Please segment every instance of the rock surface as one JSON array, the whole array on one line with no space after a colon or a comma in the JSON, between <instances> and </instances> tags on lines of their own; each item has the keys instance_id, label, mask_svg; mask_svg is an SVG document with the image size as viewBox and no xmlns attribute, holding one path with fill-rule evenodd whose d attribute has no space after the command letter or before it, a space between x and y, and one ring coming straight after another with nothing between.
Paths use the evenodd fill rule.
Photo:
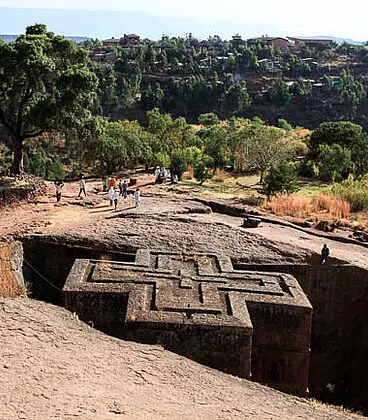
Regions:
<instances>
[{"instance_id":1,"label":"rock surface","mask_svg":"<svg viewBox=\"0 0 368 420\"><path fill-rule=\"evenodd\" d=\"M6 420L80 419L93 420L126 419L144 420L149 419L199 419L279 419L334 420L357 419L362 417L287 395L251 382L218 372L155 346L150 346L121 341L107 336L83 324L72 314L63 309L37 301L26 299L0 300L0 406L0 418Z\"/></svg>"}]
</instances>

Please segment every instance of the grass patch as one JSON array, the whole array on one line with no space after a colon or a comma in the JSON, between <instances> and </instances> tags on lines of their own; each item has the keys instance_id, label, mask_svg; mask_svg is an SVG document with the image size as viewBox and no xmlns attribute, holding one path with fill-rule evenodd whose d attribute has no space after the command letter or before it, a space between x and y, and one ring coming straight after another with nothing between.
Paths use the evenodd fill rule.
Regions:
<instances>
[{"instance_id":1,"label":"grass patch","mask_svg":"<svg viewBox=\"0 0 368 420\"><path fill-rule=\"evenodd\" d=\"M344 219L348 218L350 215L350 204L338 197L334 197L330 195L320 194L313 196L306 196L293 194L291 195L281 195L273 197L263 203L263 208L281 216L292 216L298 218L308 218L330 220L330 221Z\"/></svg>"}]
</instances>

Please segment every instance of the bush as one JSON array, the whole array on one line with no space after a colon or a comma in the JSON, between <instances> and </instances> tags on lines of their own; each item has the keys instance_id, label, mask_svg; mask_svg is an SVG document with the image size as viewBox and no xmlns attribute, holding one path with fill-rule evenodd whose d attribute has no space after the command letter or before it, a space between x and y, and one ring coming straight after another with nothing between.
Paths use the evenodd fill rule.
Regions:
<instances>
[{"instance_id":1,"label":"bush","mask_svg":"<svg viewBox=\"0 0 368 420\"><path fill-rule=\"evenodd\" d=\"M194 175L198 182L202 185L205 181L213 177L213 172L210 171L213 167L214 162L213 158L203 153L202 153L193 164L194 171Z\"/></svg>"},{"instance_id":2,"label":"bush","mask_svg":"<svg viewBox=\"0 0 368 420\"><path fill-rule=\"evenodd\" d=\"M46 174L46 155L45 151L42 147L38 147L36 151L29 151L25 153L23 157L24 169L27 173L44 178Z\"/></svg>"},{"instance_id":3,"label":"bush","mask_svg":"<svg viewBox=\"0 0 368 420\"><path fill-rule=\"evenodd\" d=\"M223 182L227 179L231 177L231 176L229 173L222 169L217 168L214 174L214 181L219 182Z\"/></svg>"},{"instance_id":4,"label":"bush","mask_svg":"<svg viewBox=\"0 0 368 420\"><path fill-rule=\"evenodd\" d=\"M348 180L344 181L340 184L334 185L332 189L333 194L350 203L351 211L356 212L361 211L368 210L368 176L360 180L352 181L354 180Z\"/></svg>"},{"instance_id":5,"label":"bush","mask_svg":"<svg viewBox=\"0 0 368 420\"><path fill-rule=\"evenodd\" d=\"M266 176L263 185L263 189L265 193L268 197L275 195L279 193L289 193L293 192L297 190L297 180L294 167L291 163L283 162L276 166L272 166L269 172Z\"/></svg>"},{"instance_id":6,"label":"bush","mask_svg":"<svg viewBox=\"0 0 368 420\"><path fill-rule=\"evenodd\" d=\"M342 179L346 177L352 167L351 154L350 150L341 146L338 144L332 144L331 146L326 144L319 145L319 153L317 165L319 166L320 176L324 179L331 180L334 182Z\"/></svg>"},{"instance_id":7,"label":"bush","mask_svg":"<svg viewBox=\"0 0 368 420\"><path fill-rule=\"evenodd\" d=\"M154 164L164 168L166 168L170 167L171 159L170 161L170 157L168 154L161 152L159 152L154 155Z\"/></svg>"}]
</instances>

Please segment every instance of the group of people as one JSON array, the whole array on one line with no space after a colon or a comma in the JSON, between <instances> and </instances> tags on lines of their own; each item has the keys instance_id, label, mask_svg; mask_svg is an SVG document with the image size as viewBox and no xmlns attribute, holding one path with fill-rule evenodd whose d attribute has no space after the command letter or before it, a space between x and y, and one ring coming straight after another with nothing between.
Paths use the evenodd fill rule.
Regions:
<instances>
[{"instance_id":1,"label":"group of people","mask_svg":"<svg viewBox=\"0 0 368 420\"><path fill-rule=\"evenodd\" d=\"M120 196L126 199L128 195L128 184L127 180L121 180L118 182L115 177L111 177L109 181L108 198L112 207L113 203L116 211L118 202ZM58 178L54 181L56 196L56 201L60 202L62 195L62 190L64 186L63 181ZM83 174L79 174L79 190L78 197L81 197L82 195L87 196L85 179ZM135 202L135 206L138 207L141 201L141 196L140 189L137 187L133 194Z\"/></svg>"},{"instance_id":2,"label":"group of people","mask_svg":"<svg viewBox=\"0 0 368 420\"><path fill-rule=\"evenodd\" d=\"M54 183L55 187L56 199L57 202L60 202L62 195L62 190L64 186L64 185L63 181L58 178L57 178ZM82 193L84 193L84 196L87 196L86 189L86 184L83 173L82 175L81 173L79 176L79 190L78 197L81 197Z\"/></svg>"},{"instance_id":3,"label":"group of people","mask_svg":"<svg viewBox=\"0 0 368 420\"><path fill-rule=\"evenodd\" d=\"M128 193L128 184L126 180L121 180L118 182L115 177L111 177L109 181L108 197L110 202L110 206L114 205L114 209L117 210L118 200L121 195L126 200ZM135 202L135 206L138 207L141 201L141 196L140 189L137 187L133 194Z\"/></svg>"},{"instance_id":4,"label":"group of people","mask_svg":"<svg viewBox=\"0 0 368 420\"><path fill-rule=\"evenodd\" d=\"M157 166L155 170L155 183L161 183L165 184L170 178L172 183L178 183L178 175L176 170L172 170L172 173L164 167L160 168L160 166Z\"/></svg>"},{"instance_id":5,"label":"group of people","mask_svg":"<svg viewBox=\"0 0 368 420\"><path fill-rule=\"evenodd\" d=\"M128 194L128 182L125 180L121 180L117 181L115 177L111 177L109 181L108 197L111 207L114 203L114 209L117 210L118 202L120 196L126 199ZM164 168L157 167L155 171L155 183L166 182L166 179L169 175L168 171ZM57 178L54 183L56 192L56 198L57 202L60 202L64 185L63 181ZM87 197L86 188L86 184L83 173L79 175L79 190L78 197L81 197L82 193ZM321 253L321 263L326 264L330 254L330 251L326 243L324 244ZM141 193L138 187L134 191L133 195L136 207L140 206L141 200ZM172 176L176 177L176 183L177 181L177 175L173 174ZM171 182L175 182L173 178Z\"/></svg>"}]
</instances>

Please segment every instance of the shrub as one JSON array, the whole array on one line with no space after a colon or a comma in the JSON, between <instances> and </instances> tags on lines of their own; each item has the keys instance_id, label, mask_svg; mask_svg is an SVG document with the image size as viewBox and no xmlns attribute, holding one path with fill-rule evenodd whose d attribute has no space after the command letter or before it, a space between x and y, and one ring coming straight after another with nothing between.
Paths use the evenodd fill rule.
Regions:
<instances>
[{"instance_id":1,"label":"shrub","mask_svg":"<svg viewBox=\"0 0 368 420\"><path fill-rule=\"evenodd\" d=\"M318 167L319 165L320 175L325 179L335 181L343 179L344 175L349 173L350 169L352 168L351 153L348 149L343 147L338 144L332 144L331 146L326 144L319 145Z\"/></svg>"},{"instance_id":2,"label":"shrub","mask_svg":"<svg viewBox=\"0 0 368 420\"><path fill-rule=\"evenodd\" d=\"M297 187L297 180L294 168L292 164L287 162L283 162L276 166L272 166L269 172L266 176L263 184L263 188L265 193L268 197L275 195L279 193L290 193L296 191Z\"/></svg>"},{"instance_id":3,"label":"shrub","mask_svg":"<svg viewBox=\"0 0 368 420\"><path fill-rule=\"evenodd\" d=\"M318 194L317 196L313 197L312 201L314 212L324 212L328 214L330 218L337 218L335 219L347 218L350 214L350 202L346 201L339 197L335 197L330 195L324 194Z\"/></svg>"},{"instance_id":4,"label":"shrub","mask_svg":"<svg viewBox=\"0 0 368 420\"><path fill-rule=\"evenodd\" d=\"M154 164L165 168L169 167L171 162L170 160L170 156L168 154L161 152L159 152L154 155Z\"/></svg>"},{"instance_id":5,"label":"shrub","mask_svg":"<svg viewBox=\"0 0 368 420\"><path fill-rule=\"evenodd\" d=\"M352 180L348 180L344 181L340 184L335 185L332 189L333 194L350 203L351 209L354 212L368 210L368 178L366 177L362 179L354 181Z\"/></svg>"},{"instance_id":6,"label":"shrub","mask_svg":"<svg viewBox=\"0 0 368 420\"><path fill-rule=\"evenodd\" d=\"M308 217L311 212L311 200L309 197L293 195L279 195L277 196L271 197L268 201L264 203L264 208L271 210L273 213L281 215L286 215L298 217Z\"/></svg>"},{"instance_id":7,"label":"shrub","mask_svg":"<svg viewBox=\"0 0 368 420\"><path fill-rule=\"evenodd\" d=\"M213 167L214 161L213 163L213 158L209 156L204 153L202 153L193 164L194 171L194 175L198 182L202 185L205 181L213 177L213 172L210 171Z\"/></svg>"}]
</instances>

